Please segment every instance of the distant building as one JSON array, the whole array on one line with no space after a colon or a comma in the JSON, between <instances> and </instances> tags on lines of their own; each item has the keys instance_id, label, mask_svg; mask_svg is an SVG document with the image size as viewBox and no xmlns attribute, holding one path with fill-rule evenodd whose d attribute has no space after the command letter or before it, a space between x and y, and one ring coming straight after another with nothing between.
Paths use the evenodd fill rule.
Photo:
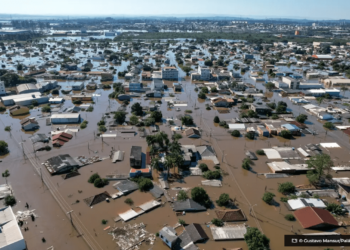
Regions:
<instances>
[{"instance_id":1,"label":"distant building","mask_svg":"<svg viewBox=\"0 0 350 250\"><path fill-rule=\"evenodd\" d=\"M81 118L79 113L68 113L64 114L55 114L51 115L51 123L54 124L63 124L76 123L80 123Z\"/></svg>"},{"instance_id":2,"label":"distant building","mask_svg":"<svg viewBox=\"0 0 350 250\"><path fill-rule=\"evenodd\" d=\"M303 228L308 229L325 229L332 228L340 226L339 225L337 221L329 211L323 209L312 207L305 207L294 212L294 215Z\"/></svg>"},{"instance_id":3,"label":"distant building","mask_svg":"<svg viewBox=\"0 0 350 250\"><path fill-rule=\"evenodd\" d=\"M30 131L35 130L39 128L39 125L35 118L35 117L33 118L26 118L22 120L21 119L20 125L21 123L22 129L24 129L26 131Z\"/></svg>"},{"instance_id":4,"label":"distant building","mask_svg":"<svg viewBox=\"0 0 350 250\"><path fill-rule=\"evenodd\" d=\"M244 54L244 60L250 60L254 59L254 56L249 54Z\"/></svg>"},{"instance_id":5,"label":"distant building","mask_svg":"<svg viewBox=\"0 0 350 250\"><path fill-rule=\"evenodd\" d=\"M332 88L346 86L350 86L350 79L348 79L340 77L332 77L322 80L323 83L326 88Z\"/></svg>"},{"instance_id":6,"label":"distant building","mask_svg":"<svg viewBox=\"0 0 350 250\"><path fill-rule=\"evenodd\" d=\"M173 85L174 91L177 92L181 92L182 88L182 87L181 83L174 82Z\"/></svg>"},{"instance_id":7,"label":"distant building","mask_svg":"<svg viewBox=\"0 0 350 250\"><path fill-rule=\"evenodd\" d=\"M159 236L164 243L172 250L178 240L178 235L177 237L176 232L172 227L168 226L167 227L163 227L159 232Z\"/></svg>"},{"instance_id":8,"label":"distant building","mask_svg":"<svg viewBox=\"0 0 350 250\"><path fill-rule=\"evenodd\" d=\"M141 168L142 166L142 148L139 146L132 146L130 156L130 166L133 168Z\"/></svg>"},{"instance_id":9,"label":"distant building","mask_svg":"<svg viewBox=\"0 0 350 250\"><path fill-rule=\"evenodd\" d=\"M161 73L162 71L162 79L165 80L178 80L178 69L175 67L163 67Z\"/></svg>"},{"instance_id":10,"label":"distant building","mask_svg":"<svg viewBox=\"0 0 350 250\"><path fill-rule=\"evenodd\" d=\"M60 155L46 159L48 160L42 164L47 168L47 169L51 175L57 174L61 174L65 172L68 172L75 168L79 167L79 165L70 155L66 154L62 155Z\"/></svg>"},{"instance_id":11,"label":"distant building","mask_svg":"<svg viewBox=\"0 0 350 250\"><path fill-rule=\"evenodd\" d=\"M151 90L153 90L162 91L164 87L164 85L163 80L159 79L153 79L152 83L151 84Z\"/></svg>"},{"instance_id":12,"label":"distant building","mask_svg":"<svg viewBox=\"0 0 350 250\"><path fill-rule=\"evenodd\" d=\"M30 84L21 84L16 87L17 89L17 93L20 94L25 94L37 92L39 91L38 87L34 84L28 83Z\"/></svg>"},{"instance_id":13,"label":"distant building","mask_svg":"<svg viewBox=\"0 0 350 250\"><path fill-rule=\"evenodd\" d=\"M72 90L75 91L82 91L80 90L84 89L84 82L77 82L72 85Z\"/></svg>"},{"instance_id":14,"label":"distant building","mask_svg":"<svg viewBox=\"0 0 350 250\"><path fill-rule=\"evenodd\" d=\"M212 74L212 73L209 67L205 66L198 66L198 72L196 73L192 73L191 75L191 79L194 80L210 81L214 81L217 80L217 76Z\"/></svg>"},{"instance_id":15,"label":"distant building","mask_svg":"<svg viewBox=\"0 0 350 250\"><path fill-rule=\"evenodd\" d=\"M37 101L39 105L40 104L47 103L49 99L49 97L45 96L41 96L43 95L39 92L35 92L33 93L29 93L16 95L4 96L0 98L5 106L12 105L22 105L26 106L28 105L32 105L33 101Z\"/></svg>"},{"instance_id":16,"label":"distant building","mask_svg":"<svg viewBox=\"0 0 350 250\"><path fill-rule=\"evenodd\" d=\"M129 92L142 92L143 90L143 84L139 82L135 81L131 81L129 84Z\"/></svg>"}]
</instances>

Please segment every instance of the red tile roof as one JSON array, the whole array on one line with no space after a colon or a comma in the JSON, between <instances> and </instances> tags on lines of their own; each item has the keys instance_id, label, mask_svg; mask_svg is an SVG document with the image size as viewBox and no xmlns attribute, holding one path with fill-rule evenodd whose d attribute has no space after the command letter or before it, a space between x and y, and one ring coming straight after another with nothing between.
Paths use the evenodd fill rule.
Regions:
<instances>
[{"instance_id":1,"label":"red tile roof","mask_svg":"<svg viewBox=\"0 0 350 250\"><path fill-rule=\"evenodd\" d=\"M296 218L299 222L303 228L310 228L323 224L326 226L331 226L335 227L339 226L337 220L333 217L331 213L326 210L318 208L312 207L306 207L301 209L294 212L294 214Z\"/></svg>"},{"instance_id":2,"label":"red tile roof","mask_svg":"<svg viewBox=\"0 0 350 250\"><path fill-rule=\"evenodd\" d=\"M231 210L216 210L215 212L218 218L219 219L225 222L241 221L245 221L247 220L245 215L241 209L233 209Z\"/></svg>"},{"instance_id":3,"label":"red tile roof","mask_svg":"<svg viewBox=\"0 0 350 250\"><path fill-rule=\"evenodd\" d=\"M67 142L70 140L64 137L60 134L56 134L58 135L54 135L52 138L53 141L58 140L65 141L63 142Z\"/></svg>"}]
</instances>

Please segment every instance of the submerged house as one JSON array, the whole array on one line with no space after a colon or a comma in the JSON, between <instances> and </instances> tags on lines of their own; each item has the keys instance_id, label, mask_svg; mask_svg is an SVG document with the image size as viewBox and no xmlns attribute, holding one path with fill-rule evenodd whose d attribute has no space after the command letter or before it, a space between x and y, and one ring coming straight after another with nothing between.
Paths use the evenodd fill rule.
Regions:
<instances>
[{"instance_id":1,"label":"submerged house","mask_svg":"<svg viewBox=\"0 0 350 250\"><path fill-rule=\"evenodd\" d=\"M73 170L74 168L78 168L80 166L78 162L71 157L71 156L67 154L62 154L64 155L60 155L47 159L43 164L47 169L51 175L60 174Z\"/></svg>"},{"instance_id":2,"label":"submerged house","mask_svg":"<svg viewBox=\"0 0 350 250\"><path fill-rule=\"evenodd\" d=\"M141 168L142 166L142 148L139 146L132 146L130 156L130 166L133 168Z\"/></svg>"}]
</instances>

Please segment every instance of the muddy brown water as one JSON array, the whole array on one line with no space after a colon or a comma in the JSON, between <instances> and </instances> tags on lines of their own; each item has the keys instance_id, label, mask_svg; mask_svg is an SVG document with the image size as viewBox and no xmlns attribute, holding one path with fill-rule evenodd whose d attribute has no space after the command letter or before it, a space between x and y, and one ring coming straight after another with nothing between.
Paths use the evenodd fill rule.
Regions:
<instances>
[{"instance_id":1,"label":"muddy brown water","mask_svg":"<svg viewBox=\"0 0 350 250\"><path fill-rule=\"evenodd\" d=\"M278 137L268 138L259 138L253 141L243 138L233 138L221 127L213 123L214 116L218 115L221 120L227 120L240 115L232 109L226 114L220 114L215 110L205 110L205 105L210 101L198 99L198 92L194 91L195 85L187 80L183 81L184 91L175 95L179 100L188 102L188 107L180 107L181 111L177 112L174 108L168 109L164 101L160 108L164 117L175 117L179 114L184 114L185 109L191 109L195 123L204 131L201 139L192 139L184 138L179 141L183 144L191 144L200 145L211 144L216 152L222 169L225 173L222 187L203 187L208 193L214 203L222 193L227 193L236 200L236 205L243 210L248 219L246 223L250 226L261 228L270 240L270 249L284 249L283 236L295 232L299 234L315 232L317 231L302 229L298 222L290 222L284 219L285 215L291 213L280 201L282 195L277 192L278 184L289 180L296 185L309 184L304 174L281 179L268 179L255 173L266 173L271 172L266 164L269 160L264 155L255 161L251 171L242 170L241 163L248 149L252 151L273 146L289 146L296 147L309 143L338 142L342 148L324 150L330 154L335 163L339 162L344 163L349 162L349 138L340 131L333 131L326 134L316 119L310 117L310 120L320 133L316 136L308 135L289 140ZM61 176L52 176L41 166L43 178L51 182L62 198L84 226L86 230L102 249L118 249L117 245L103 228L107 226L123 226L123 222L114 223L114 218L120 213L153 199L152 194L136 191L124 197L95 205L91 208L82 200L105 191L111 194L117 191L113 187L114 181L104 188L99 189L87 182L90 175L97 172L102 176L112 173L124 174L129 172L128 158L131 146L141 146L144 153L147 149L146 141L137 135L133 137L100 138L94 138L94 132L97 133L97 123L105 112L115 111L121 104L115 100L108 101L108 95L113 90L96 90L100 96L96 98L93 112L82 112L82 117L90 122L88 126L74 135L73 139L60 148L54 148L48 152L37 152L35 161L39 165L47 159L60 154L69 154L74 157L80 155L91 156L95 155L108 158L112 148L125 151L125 160L114 164L108 159L79 169L80 175L64 181ZM43 185L39 176L28 159L24 159L20 142L24 141L25 149L28 154L32 146L28 138L32 133L23 132L19 124L20 117L12 117L8 114L0 114L0 137L9 143L9 154L1 156L0 171L2 172L9 168L11 176L7 179L13 188L18 202L13 211L22 211L26 201L39 216L34 222L28 221L29 232L22 231L28 245L28 249L46 249L52 245L57 249L90 249L73 228L67 216L55 201L47 187ZM189 223L200 223L210 239L204 244L197 244L200 249L216 249L241 247L247 249L244 240L215 242L206 224L216 217L214 209L199 213L190 213L177 217L163 196L164 205L127 222L131 224L143 222L149 232L156 233L165 225L174 226L180 218ZM183 180L172 182L170 187L192 188L201 185L202 177L187 177ZM50 127L46 126L39 110L33 109L30 115L37 117L41 127L38 132L48 134ZM267 205L261 200L264 190L275 193L276 206ZM140 249L150 249L159 250L168 249L158 238L154 245L141 245ZM128 113L133 102L140 102L143 106L150 103L142 98L133 98L127 109ZM350 172L331 172L336 177L350 177ZM269 93L268 97L277 101L282 99L275 93ZM284 99L295 112L303 112L296 106L292 106L288 99ZM162 124L161 129L171 136L170 127ZM134 202L133 206L125 205L125 198L131 198ZM349 235L348 229L340 228L336 232ZM10 125L12 129L11 133L4 132L4 127ZM68 107L73 104L67 100L62 107ZM172 197L176 197L176 191L168 191ZM249 212L253 205L256 217ZM207 162L209 168L213 169L213 163ZM107 225L101 223L102 219L108 220ZM349 218L340 219L349 224ZM41 242L42 237L46 238L46 243ZM310 249L300 247L287 249ZM175 120L176 125L180 125L180 120ZM73 82L67 82L65 86L69 86ZM315 247L312 249L325 249ZM4 179L0 183L6 183Z\"/></svg>"}]
</instances>

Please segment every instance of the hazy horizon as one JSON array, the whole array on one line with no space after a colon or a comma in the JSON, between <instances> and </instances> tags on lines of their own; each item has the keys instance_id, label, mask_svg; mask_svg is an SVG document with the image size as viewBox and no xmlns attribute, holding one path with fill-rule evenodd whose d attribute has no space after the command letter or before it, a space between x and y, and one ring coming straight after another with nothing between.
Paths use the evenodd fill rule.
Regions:
<instances>
[{"instance_id":1,"label":"hazy horizon","mask_svg":"<svg viewBox=\"0 0 350 250\"><path fill-rule=\"evenodd\" d=\"M350 9L350 1L340 0L333 0L331 3L327 0L296 0L288 2L277 0L248 0L244 1L230 0L222 0L215 4L211 1L207 0L177 0L175 3L162 0L143 1L139 0L130 0L125 2L121 2L114 0L103 0L99 1L87 0L83 1L75 0L62 0L53 4L47 3L43 4L42 0L19 0L15 1L7 1L3 3L0 15L20 15L65 16L116 16L133 17L137 16L144 17L154 16L191 17L211 17L215 16L251 18L258 18L262 19L267 18L304 19L315 20L330 20L349 19L348 9Z\"/></svg>"}]
</instances>

